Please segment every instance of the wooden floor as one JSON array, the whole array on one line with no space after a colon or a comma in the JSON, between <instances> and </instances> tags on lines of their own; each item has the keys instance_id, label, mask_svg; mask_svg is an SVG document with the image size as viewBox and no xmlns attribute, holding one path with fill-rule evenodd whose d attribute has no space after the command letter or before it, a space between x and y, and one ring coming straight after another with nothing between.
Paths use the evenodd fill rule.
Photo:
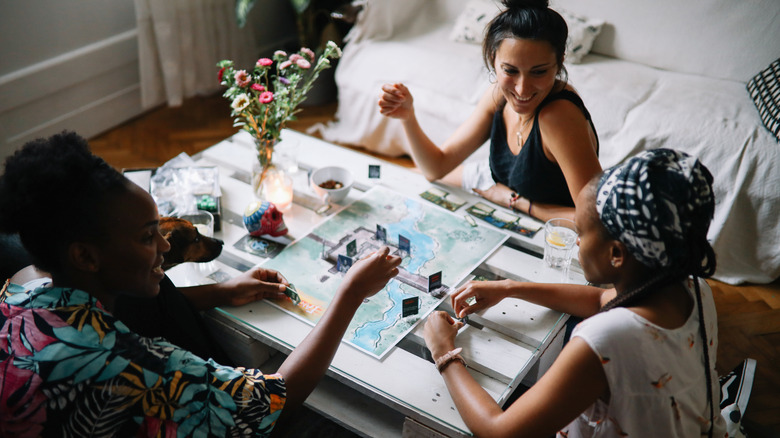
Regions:
<instances>
[{"instance_id":1,"label":"wooden floor","mask_svg":"<svg viewBox=\"0 0 780 438\"><path fill-rule=\"evenodd\" d=\"M717 367L720 374L724 374L749 357L757 360L757 375L744 421L750 438L780 437L780 282L766 285L733 286L710 280L718 312L720 342ZM92 150L117 168L152 167L160 165L182 152L192 155L236 133L229 115L229 104L220 95L188 99L181 108L158 108L121 126L90 139ZM307 107L299 116L299 120L291 124L290 128L302 131L315 124L333 119L337 107L335 103L321 106ZM391 159L394 163L412 167L410 159Z\"/></svg>"}]
</instances>

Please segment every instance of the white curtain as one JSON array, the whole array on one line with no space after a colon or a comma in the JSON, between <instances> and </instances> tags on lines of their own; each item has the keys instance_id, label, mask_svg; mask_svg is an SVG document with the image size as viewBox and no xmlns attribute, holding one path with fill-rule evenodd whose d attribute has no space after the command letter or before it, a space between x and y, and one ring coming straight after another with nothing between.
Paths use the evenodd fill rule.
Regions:
<instances>
[{"instance_id":1,"label":"white curtain","mask_svg":"<svg viewBox=\"0 0 780 438\"><path fill-rule=\"evenodd\" d=\"M180 106L184 98L214 93L220 89L217 78L217 62L223 59L235 60L236 64L251 67L256 60L256 44L249 24L240 30L236 23L234 9L234 0L135 0L138 35L142 107L149 108L164 103L173 106Z\"/></svg>"}]
</instances>

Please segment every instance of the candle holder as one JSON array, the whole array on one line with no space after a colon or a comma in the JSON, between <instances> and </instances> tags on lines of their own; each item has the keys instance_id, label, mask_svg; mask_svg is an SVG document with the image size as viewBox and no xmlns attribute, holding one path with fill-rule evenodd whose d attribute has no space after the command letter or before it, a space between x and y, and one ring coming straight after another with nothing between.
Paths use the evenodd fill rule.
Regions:
<instances>
[{"instance_id":1,"label":"candle holder","mask_svg":"<svg viewBox=\"0 0 780 438\"><path fill-rule=\"evenodd\" d=\"M260 198L268 201L276 205L278 209L284 212L289 211L292 205L293 197L293 180L287 173L280 169L276 168L271 168L269 172L262 184Z\"/></svg>"}]
</instances>

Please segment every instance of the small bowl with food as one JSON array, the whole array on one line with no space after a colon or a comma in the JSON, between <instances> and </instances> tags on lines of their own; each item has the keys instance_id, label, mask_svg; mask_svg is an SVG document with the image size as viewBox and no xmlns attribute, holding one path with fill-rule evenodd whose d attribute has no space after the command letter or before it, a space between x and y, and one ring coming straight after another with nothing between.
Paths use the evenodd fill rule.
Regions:
<instances>
[{"instance_id":1,"label":"small bowl with food","mask_svg":"<svg viewBox=\"0 0 780 438\"><path fill-rule=\"evenodd\" d=\"M353 184L354 180L352 173L345 168L337 166L328 166L317 169L312 172L310 179L313 190L327 203L333 202L338 203L345 199Z\"/></svg>"}]
</instances>

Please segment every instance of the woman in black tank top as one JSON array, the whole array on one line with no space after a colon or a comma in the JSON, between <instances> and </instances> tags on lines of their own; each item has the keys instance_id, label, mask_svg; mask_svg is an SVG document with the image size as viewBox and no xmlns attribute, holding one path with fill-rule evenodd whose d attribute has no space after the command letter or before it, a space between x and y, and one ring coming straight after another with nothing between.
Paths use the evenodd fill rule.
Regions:
<instances>
[{"instance_id":1,"label":"woman in black tank top","mask_svg":"<svg viewBox=\"0 0 780 438\"><path fill-rule=\"evenodd\" d=\"M555 217L574 217L574 200L589 180L601 171L598 155L598 139L588 111L576 92L566 81L566 73L563 64L568 29L564 20L558 13L548 8L545 1L505 1L507 8L490 22L483 44L483 57L486 65L495 79L467 120L440 146L433 143L422 130L415 116L412 95L403 84L385 84L379 103L381 115L401 119L411 146L411 154L416 164L430 181L442 179L446 182L457 184L471 184L465 176L474 174L467 165L465 169L460 164L490 138L489 171L493 185L484 191L473 186L464 188L473 190L492 202L543 220Z\"/></svg>"}]
</instances>

